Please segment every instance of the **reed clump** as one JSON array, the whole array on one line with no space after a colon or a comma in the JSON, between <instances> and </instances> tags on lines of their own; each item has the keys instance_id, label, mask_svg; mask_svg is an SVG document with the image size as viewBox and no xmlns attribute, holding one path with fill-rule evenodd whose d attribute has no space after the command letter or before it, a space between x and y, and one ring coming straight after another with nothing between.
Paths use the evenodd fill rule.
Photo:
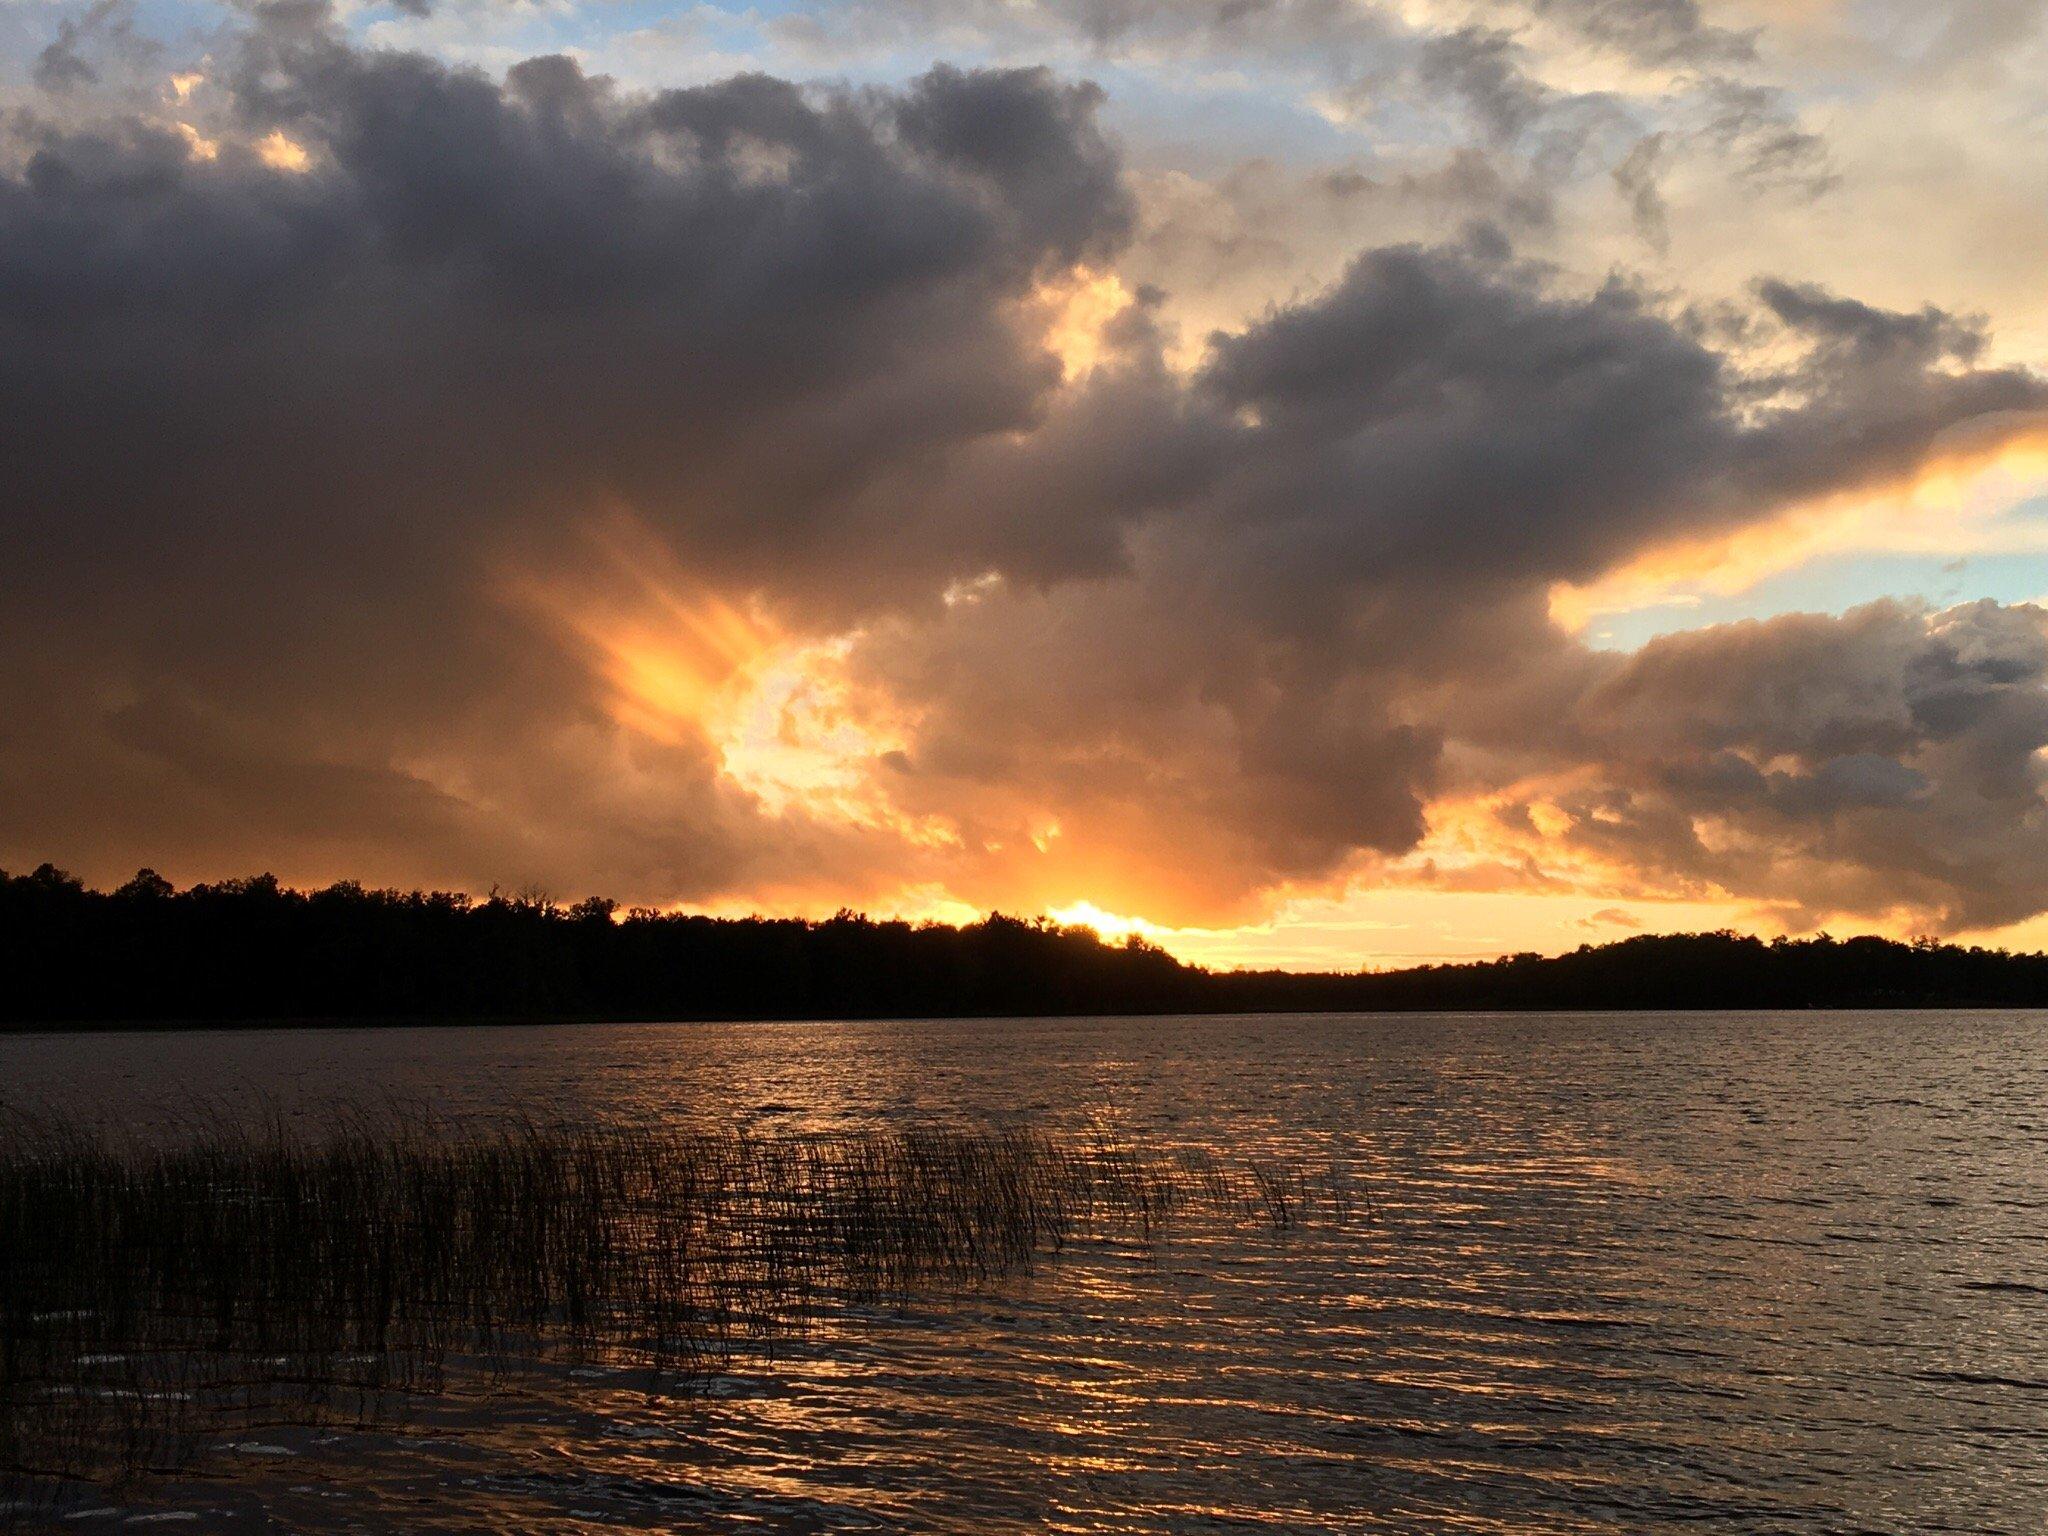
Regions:
<instances>
[{"instance_id":1,"label":"reed clump","mask_svg":"<svg viewBox=\"0 0 2048 1536\"><path fill-rule=\"evenodd\" d=\"M568 1359L647 1368L652 1383L714 1368L738 1345L804 1327L826 1307L985 1284L1090 1231L1154 1232L1192 1205L1231 1220L1283 1226L1336 1188L1290 1173L1149 1153L1102 1132L1063 1137L1032 1130L887 1130L774 1137L668 1129L514 1125L458 1130L420 1118L342 1121L310 1135L279 1126L201 1130L163 1146L124 1142L64 1122L0 1119L0 1492L111 1478L178 1462L199 1442L261 1425L372 1418L409 1394L440 1390L453 1362L488 1370L492 1362Z\"/></svg>"}]
</instances>

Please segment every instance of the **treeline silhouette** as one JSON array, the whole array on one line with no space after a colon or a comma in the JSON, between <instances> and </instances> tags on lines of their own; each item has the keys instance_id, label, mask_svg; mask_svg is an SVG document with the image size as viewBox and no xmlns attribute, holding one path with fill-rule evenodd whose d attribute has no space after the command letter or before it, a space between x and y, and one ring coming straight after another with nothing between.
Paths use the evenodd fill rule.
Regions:
<instances>
[{"instance_id":1,"label":"treeline silhouette","mask_svg":"<svg viewBox=\"0 0 2048 1536\"><path fill-rule=\"evenodd\" d=\"M1550 958L1525 954L1484 962L1353 973L1208 972L1137 938L1109 944L1089 929L996 914L968 926L879 921L846 911L829 920L727 919L620 909L601 897L562 907L544 897L371 890L351 882L300 892L266 876L175 889L151 871L103 893L50 866L0 880L0 1021L12 1026L347 1020L734 1019L1300 1011L1996 1006L2048 1006L2048 956L1865 937L1763 941L1729 932L1635 937Z\"/></svg>"}]
</instances>

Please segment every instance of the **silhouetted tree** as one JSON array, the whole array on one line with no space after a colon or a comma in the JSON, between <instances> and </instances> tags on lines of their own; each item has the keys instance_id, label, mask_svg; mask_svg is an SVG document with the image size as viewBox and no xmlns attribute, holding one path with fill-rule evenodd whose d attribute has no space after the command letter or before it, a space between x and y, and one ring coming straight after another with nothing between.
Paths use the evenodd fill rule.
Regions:
<instances>
[{"instance_id":1,"label":"silhouetted tree","mask_svg":"<svg viewBox=\"0 0 2048 1536\"><path fill-rule=\"evenodd\" d=\"M1355 973L1206 972L1135 936L1110 945L1089 929L997 913L965 927L876 920L847 909L822 922L666 914L592 897L565 908L538 891L476 900L459 893L368 889L352 881L300 892L264 875L177 890L150 869L105 895L46 863L25 876L0 875L0 1022L27 1024L365 1019L865 1017L1282 1010L1645 1009L1967 1005L2048 1006L2048 957L1914 940L1911 944L1870 937L1760 940L1731 932L1635 937L1550 958L1524 953L1484 962Z\"/></svg>"}]
</instances>

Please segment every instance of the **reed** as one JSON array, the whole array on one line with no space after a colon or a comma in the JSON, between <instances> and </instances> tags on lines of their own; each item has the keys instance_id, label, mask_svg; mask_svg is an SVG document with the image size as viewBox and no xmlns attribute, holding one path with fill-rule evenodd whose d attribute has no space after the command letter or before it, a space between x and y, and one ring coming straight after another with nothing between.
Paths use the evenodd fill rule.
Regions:
<instances>
[{"instance_id":1,"label":"reed","mask_svg":"<svg viewBox=\"0 0 2048 1536\"><path fill-rule=\"evenodd\" d=\"M651 1385L714 1369L737 1346L806 1327L826 1308L986 1284L1089 1232L1156 1233L1192 1205L1231 1221L1284 1226L1338 1186L1290 1172L1151 1153L1103 1132L1059 1136L1032 1130L890 1130L768 1137L662 1129L513 1124L460 1131L426 1117L346 1118L309 1135L273 1124L199 1129L166 1146L121 1141L63 1122L14 1116L0 1121L0 1487L16 1499L75 1479L112 1480L182 1461L200 1442L256 1425L373 1418L410 1394L441 1390L451 1367L560 1358L646 1368Z\"/></svg>"}]
</instances>

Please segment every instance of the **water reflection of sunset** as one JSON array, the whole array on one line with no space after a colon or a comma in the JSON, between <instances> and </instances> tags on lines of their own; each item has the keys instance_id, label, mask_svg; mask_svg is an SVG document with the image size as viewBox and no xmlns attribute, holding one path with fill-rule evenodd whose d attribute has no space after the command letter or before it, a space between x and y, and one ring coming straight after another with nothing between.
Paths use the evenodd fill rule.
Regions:
<instances>
[{"instance_id":1,"label":"water reflection of sunset","mask_svg":"<svg viewBox=\"0 0 2048 1536\"><path fill-rule=\"evenodd\" d=\"M674 1520L678 1509L973 1528L1177 1531L1219 1514L1290 1530L1603 1531L1583 1511L1621 1509L1627 1525L1732 1531L1846 1518L1876 1527L1938 1485L1966 1519L1993 1529L2031 1513L2042 1490L2025 1391L2048 1365L2025 1319L2043 1280L2029 1231L2048 1196L2026 1144L2027 1110L2044 1092L2039 1018L1814 1013L1729 1016L1010 1020L335 1034L280 1052L285 1036L107 1036L91 1048L117 1075L86 1085L57 1036L2 1042L11 1081L141 1124L167 1107L151 1093L219 1079L223 1049L239 1053L229 1114L292 1112L344 1070L358 1089L401 1098L430 1087L463 1117L488 1122L524 1102L621 1125L746 1125L755 1136L963 1120L1081 1128L1102 1119L1148 1146L1313 1170L1340 1163L1361 1199L1280 1232L1189 1213L1153 1235L1098 1231L1020 1272L954 1293L819 1307L806 1332L738 1351L692 1388L650 1393L644 1371L617 1366L493 1377L491 1392L419 1403L403 1435L359 1425L316 1442L282 1426L261 1432L299 1457L248 1455L206 1482L214 1498L254 1484L287 1509L332 1510L331 1493L417 1521L423 1481L445 1459L463 1475L463 1519L486 1509L510 1526L565 1509ZM327 1503L294 1491L318 1465ZM1886 1062L1882 1092L1862 1068Z\"/></svg>"}]
</instances>

